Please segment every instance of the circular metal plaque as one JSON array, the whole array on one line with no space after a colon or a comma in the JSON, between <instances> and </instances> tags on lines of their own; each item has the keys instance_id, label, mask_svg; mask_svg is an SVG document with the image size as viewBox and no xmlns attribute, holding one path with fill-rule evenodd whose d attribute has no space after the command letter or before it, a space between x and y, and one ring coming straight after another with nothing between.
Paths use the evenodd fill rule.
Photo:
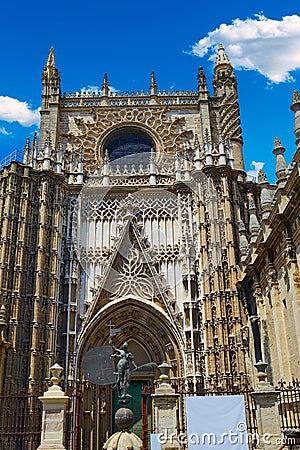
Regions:
<instances>
[{"instance_id":1,"label":"circular metal plaque","mask_svg":"<svg viewBox=\"0 0 300 450\"><path fill-rule=\"evenodd\" d=\"M86 379L92 383L98 385L105 385L114 384L116 380L114 372L115 370L114 360L111 356L114 352L112 346L99 346L87 352L84 356L82 362L82 371Z\"/></svg>"}]
</instances>

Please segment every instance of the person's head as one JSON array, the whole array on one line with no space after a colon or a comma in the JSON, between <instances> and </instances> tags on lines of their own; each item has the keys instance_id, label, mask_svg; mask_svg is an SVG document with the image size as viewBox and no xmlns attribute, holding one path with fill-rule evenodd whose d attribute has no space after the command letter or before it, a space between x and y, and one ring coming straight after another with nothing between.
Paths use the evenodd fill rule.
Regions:
<instances>
[{"instance_id":1,"label":"person's head","mask_svg":"<svg viewBox=\"0 0 300 450\"><path fill-rule=\"evenodd\" d=\"M128 350L128 344L126 341L122 346L122 347L124 350Z\"/></svg>"}]
</instances>

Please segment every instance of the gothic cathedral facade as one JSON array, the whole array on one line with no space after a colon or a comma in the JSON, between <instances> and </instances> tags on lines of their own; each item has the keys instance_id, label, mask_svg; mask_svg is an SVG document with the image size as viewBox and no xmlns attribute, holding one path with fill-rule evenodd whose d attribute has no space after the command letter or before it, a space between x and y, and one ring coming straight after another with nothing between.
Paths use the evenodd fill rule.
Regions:
<instances>
[{"instance_id":1,"label":"gothic cathedral facade","mask_svg":"<svg viewBox=\"0 0 300 450\"><path fill-rule=\"evenodd\" d=\"M40 135L25 145L23 162L13 161L0 171L1 240L0 245L0 388L3 392L12 385L33 392L44 391L51 364L57 361L64 367L64 388L76 390L80 386L85 429L96 445L104 442L112 427L113 394L111 386L95 386L85 380L82 371L82 357L93 347L109 345L113 329L120 329L112 339L116 347L127 341L138 365L151 361L158 364L165 361L171 366L171 382L176 389L205 390L224 389L230 392L256 384L254 364L261 360L268 364L268 378L273 384L299 376L300 316L300 207L299 149L295 153L292 164L287 166L281 141L275 139L276 185L270 183L262 170L257 181L247 179L243 158L243 145L236 79L230 62L220 44L213 75L213 96L209 92L203 68L198 71L198 87L196 91L160 91L153 72L149 91L112 93L105 74L101 92L62 93L60 78L52 48L42 74L42 97ZM294 91L292 108L295 114L295 132L298 146L300 137L300 97ZM132 374L135 381L152 381L154 376L150 369Z\"/></svg>"}]
</instances>

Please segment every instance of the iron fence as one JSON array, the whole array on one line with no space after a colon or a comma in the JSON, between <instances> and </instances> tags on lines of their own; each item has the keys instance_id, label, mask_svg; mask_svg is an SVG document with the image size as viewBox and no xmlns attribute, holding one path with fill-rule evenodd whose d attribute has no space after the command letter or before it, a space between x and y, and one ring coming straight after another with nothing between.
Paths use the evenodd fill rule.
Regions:
<instances>
[{"instance_id":1,"label":"iron fence","mask_svg":"<svg viewBox=\"0 0 300 450\"><path fill-rule=\"evenodd\" d=\"M34 395L23 390L6 391L0 395L0 450L36 450L40 444L41 432L42 410L42 405L36 394Z\"/></svg>"},{"instance_id":2,"label":"iron fence","mask_svg":"<svg viewBox=\"0 0 300 450\"><path fill-rule=\"evenodd\" d=\"M279 410L281 422L281 428L283 433L292 432L296 432L300 433L300 381L297 379L293 379L291 382L287 383L284 380L280 381L276 389L278 392L278 400Z\"/></svg>"},{"instance_id":3,"label":"iron fence","mask_svg":"<svg viewBox=\"0 0 300 450\"><path fill-rule=\"evenodd\" d=\"M29 393L25 390L19 390L15 389L3 392L0 396L0 450L36 450L40 444L42 412L42 404L38 398L41 394ZM281 381L276 388L278 392L278 402L282 432L288 436L292 433L298 435L300 431L300 380L293 380L288 383ZM252 389L225 390L221 388L213 390L200 388L195 390L190 389L178 391L181 405L184 411L185 397L193 395L204 396L244 394L247 426L249 436L256 436L258 431L256 418L255 401L251 395ZM66 393L71 397L66 419L66 437L65 441L67 449L80 449L79 437L80 433L80 407L82 399L81 389L76 392L70 391ZM249 446L251 450L256 447L255 439L250 439ZM145 427L143 436L145 446L149 430ZM73 408L76 403L77 416L73 416ZM184 420L180 432L186 432ZM144 391L145 398L152 393ZM147 413L143 409L143 417Z\"/></svg>"}]
</instances>

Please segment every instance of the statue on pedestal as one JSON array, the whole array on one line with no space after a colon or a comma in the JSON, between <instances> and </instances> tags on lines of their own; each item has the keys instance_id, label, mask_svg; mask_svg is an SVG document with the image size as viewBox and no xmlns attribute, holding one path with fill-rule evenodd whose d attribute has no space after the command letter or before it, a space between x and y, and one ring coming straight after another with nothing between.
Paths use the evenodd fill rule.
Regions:
<instances>
[{"instance_id":1,"label":"statue on pedestal","mask_svg":"<svg viewBox=\"0 0 300 450\"><path fill-rule=\"evenodd\" d=\"M135 367L133 368L138 369L137 365L135 364L133 355L128 350L128 345L126 341L122 346L122 349L118 349L113 346L113 350L118 353L115 353L111 356L119 359L117 366L117 379L116 383L114 387L118 389L118 394L120 399L125 400L131 397L128 393L128 389L130 385L130 363Z\"/></svg>"}]
</instances>

